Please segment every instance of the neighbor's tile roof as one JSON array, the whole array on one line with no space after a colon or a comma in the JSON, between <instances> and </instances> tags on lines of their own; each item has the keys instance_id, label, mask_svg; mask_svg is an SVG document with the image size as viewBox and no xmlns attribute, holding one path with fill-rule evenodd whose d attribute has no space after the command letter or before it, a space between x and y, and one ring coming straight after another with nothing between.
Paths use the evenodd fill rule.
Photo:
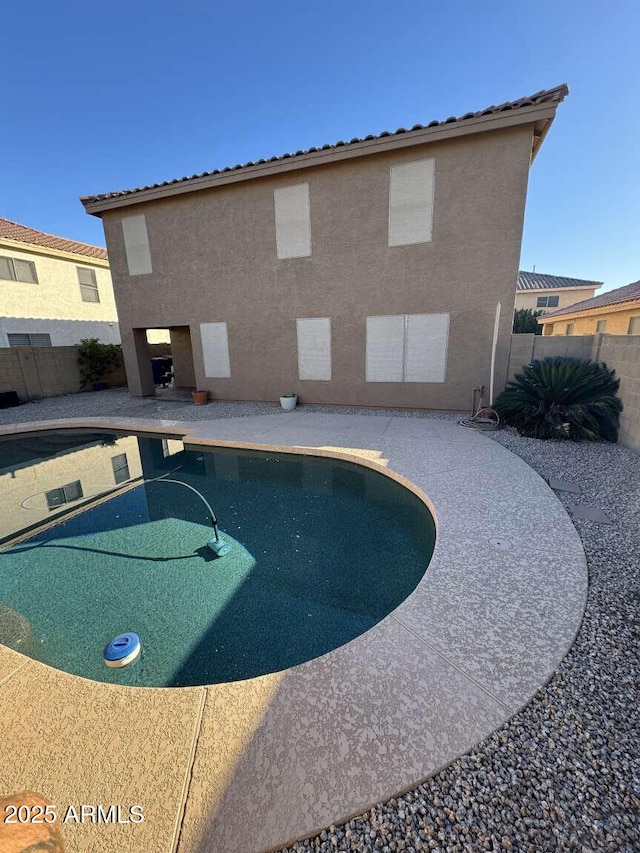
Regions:
<instances>
[{"instance_id":1,"label":"neighbor's tile roof","mask_svg":"<svg viewBox=\"0 0 640 853\"><path fill-rule=\"evenodd\" d=\"M334 149L367 141L400 135L410 132L468 120L546 103L560 103L569 92L566 83L548 90L542 90L532 95L498 105L493 105L482 110L474 112L468 112L458 117L450 117L442 121L434 120L425 125L416 124L409 128L400 127L395 131L384 131L377 135L368 135L362 138L356 137L347 142L343 141L311 148L255 161L205 172L136 188L80 197L84 204L134 194L140 192L190 181L196 179L239 170L261 164L281 161L314 152Z\"/></svg>"},{"instance_id":2,"label":"neighbor's tile roof","mask_svg":"<svg viewBox=\"0 0 640 853\"><path fill-rule=\"evenodd\" d=\"M518 276L517 291L530 291L534 290L579 287L592 287L596 288L602 286L603 282L599 281L584 280L573 278L520 270Z\"/></svg>"},{"instance_id":3,"label":"neighbor's tile roof","mask_svg":"<svg viewBox=\"0 0 640 853\"><path fill-rule=\"evenodd\" d=\"M565 314L588 311L590 310L632 301L640 301L640 280L630 284L610 291L599 296L588 299L574 304L560 310L548 313L539 318L539 321L546 321L557 316Z\"/></svg>"},{"instance_id":4,"label":"neighbor's tile roof","mask_svg":"<svg viewBox=\"0 0 640 853\"><path fill-rule=\"evenodd\" d=\"M11 240L99 259L107 260L107 250L104 248L60 237L43 232L0 217L0 237Z\"/></svg>"}]
</instances>

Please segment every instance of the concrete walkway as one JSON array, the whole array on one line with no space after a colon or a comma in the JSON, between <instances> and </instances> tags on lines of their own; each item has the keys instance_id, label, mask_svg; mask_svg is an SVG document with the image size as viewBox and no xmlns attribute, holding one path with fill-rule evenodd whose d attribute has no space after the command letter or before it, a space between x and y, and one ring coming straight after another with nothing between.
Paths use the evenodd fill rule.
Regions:
<instances>
[{"instance_id":1,"label":"concrete walkway","mask_svg":"<svg viewBox=\"0 0 640 853\"><path fill-rule=\"evenodd\" d=\"M69 804L143 805L145 822L133 825L70 824L62 827L69 851L235 851L246 853L284 846L409 788L462 754L513 715L551 676L579 629L587 593L587 571L581 542L561 503L537 474L505 448L446 419L309 413L298 412L186 423L107 418L66 420L64 424L171 430L186 434L188 441L248 443L345 455L405 480L428 499L437 521L437 546L426 574L412 595L382 622L347 645L298 667L243 682L185 689L132 689L91 682L54 670L0 646L0 740L12 746L0 756L0 786L4 792L37 789L64 811Z\"/></svg>"}]
</instances>

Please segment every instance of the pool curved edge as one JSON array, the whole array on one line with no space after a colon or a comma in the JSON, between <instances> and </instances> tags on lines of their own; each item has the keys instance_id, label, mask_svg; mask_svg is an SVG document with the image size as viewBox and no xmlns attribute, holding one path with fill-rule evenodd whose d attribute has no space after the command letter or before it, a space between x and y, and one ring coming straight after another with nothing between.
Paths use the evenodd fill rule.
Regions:
<instances>
[{"instance_id":1,"label":"pool curved edge","mask_svg":"<svg viewBox=\"0 0 640 853\"><path fill-rule=\"evenodd\" d=\"M10 774L16 789L38 788L47 745L25 733L25 716L37 714L32 687L38 685L38 701L46 707L86 709L89 724L81 729L45 727L45 741L62 751L72 731L74 749L52 786L79 802L109 801L109 790L148 800L155 850L181 850L266 850L284 846L411 788L458 757L509 719L548 681L575 639L584 611L587 588L586 563L580 540L562 505L541 478L513 454L483 436L459 430L454 423L380 418L380 434L368 416L359 437L357 416L349 416L349 440L338 438L345 416L306 415L307 420L275 419L241 418L219 422L172 424L119 418L40 422L0 429L0 434L63 428L112 428L183 436L186 443L253 448L336 457L380 471L410 489L426 504L436 521L437 542L429 567L413 593L380 623L342 647L291 669L241 682L189 688L131 688L93 682L52 669L0 646L0 702L18 708L4 721L18 746ZM126 704L134 718L129 738L110 751L109 732L118 741L109 709ZM81 758L98 741L113 770L107 775L100 761L88 769ZM158 787L156 755L166 755L170 770L154 807L148 792ZM387 463L359 455L365 444ZM138 771L131 779L131 759L136 758ZM314 423L323 423L314 439ZM176 728L176 712L185 724Z\"/></svg>"}]
</instances>

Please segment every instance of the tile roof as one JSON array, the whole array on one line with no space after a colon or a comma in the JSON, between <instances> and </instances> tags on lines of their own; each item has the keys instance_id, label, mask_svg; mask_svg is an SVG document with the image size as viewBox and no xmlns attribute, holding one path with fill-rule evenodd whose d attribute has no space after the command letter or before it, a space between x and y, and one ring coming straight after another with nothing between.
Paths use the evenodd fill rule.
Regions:
<instances>
[{"instance_id":1,"label":"tile roof","mask_svg":"<svg viewBox=\"0 0 640 853\"><path fill-rule=\"evenodd\" d=\"M612 305L616 305L627 302L634 301L640 301L640 280L630 284L610 291L599 296L584 300L562 309L548 313L539 318L539 321L545 321L561 315L587 311L593 309L597 309Z\"/></svg>"},{"instance_id":2,"label":"tile roof","mask_svg":"<svg viewBox=\"0 0 640 853\"><path fill-rule=\"evenodd\" d=\"M0 237L15 241L99 259L107 260L107 250L104 248L52 235L0 217Z\"/></svg>"},{"instance_id":3,"label":"tile roof","mask_svg":"<svg viewBox=\"0 0 640 853\"><path fill-rule=\"evenodd\" d=\"M434 127L463 122L485 116L489 116L547 103L559 104L569 92L566 83L548 90L541 90L535 94L473 112L468 112L458 117L452 116L442 121L434 120L426 124L416 124L409 128L401 127L394 131L384 131L376 135L368 135L362 138L356 137L348 141L341 141L277 156L218 169L135 188L87 196L81 196L80 199L84 204L130 195L141 192L182 183L197 179L244 169L253 166L269 163L273 163L320 151L331 150L368 141L386 138Z\"/></svg>"},{"instance_id":4,"label":"tile roof","mask_svg":"<svg viewBox=\"0 0 640 853\"><path fill-rule=\"evenodd\" d=\"M581 287L593 287L598 288L604 283L600 281L585 280L567 277L520 270L518 274L517 291L528 291L545 289L549 289Z\"/></svg>"}]
</instances>

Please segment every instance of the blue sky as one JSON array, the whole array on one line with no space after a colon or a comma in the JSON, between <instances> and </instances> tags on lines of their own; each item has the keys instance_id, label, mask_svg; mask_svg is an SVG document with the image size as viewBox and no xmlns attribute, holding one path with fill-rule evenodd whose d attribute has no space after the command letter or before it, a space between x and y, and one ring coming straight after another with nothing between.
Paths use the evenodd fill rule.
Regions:
<instances>
[{"instance_id":1,"label":"blue sky","mask_svg":"<svg viewBox=\"0 0 640 853\"><path fill-rule=\"evenodd\" d=\"M3 7L4 124L0 140L0 215L63 236L104 245L100 220L86 215L77 196L142 185L285 152L457 115L567 82L571 89L531 170L521 264L522 268L605 281L606 290L640 279L640 64L637 60L640 5L636 0L540 0L533 5L513 0L450 0L446 4L419 0L328 0L315 4L296 2L207 2L191 0L112 0L108 3L38 0Z\"/></svg>"}]
</instances>

